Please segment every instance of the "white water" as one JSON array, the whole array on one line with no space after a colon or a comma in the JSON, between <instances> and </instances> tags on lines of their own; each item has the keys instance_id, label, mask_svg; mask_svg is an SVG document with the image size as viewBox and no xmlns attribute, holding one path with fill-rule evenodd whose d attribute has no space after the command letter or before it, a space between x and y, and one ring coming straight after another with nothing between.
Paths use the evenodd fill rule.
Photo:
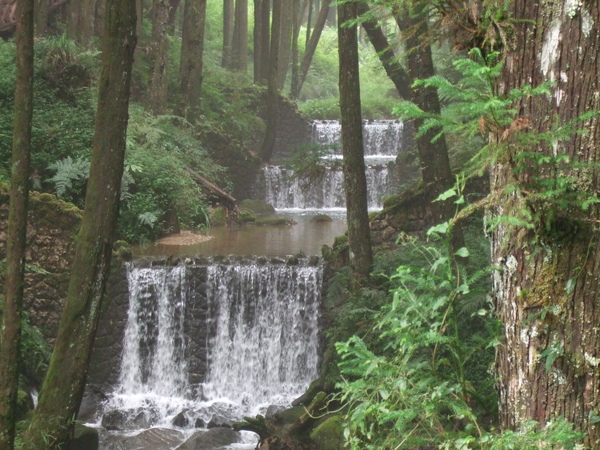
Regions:
<instances>
[{"instance_id":1,"label":"white water","mask_svg":"<svg viewBox=\"0 0 600 450\"><path fill-rule=\"evenodd\" d=\"M379 120L375 121L363 121L363 144L365 157L375 156L378 157L396 157L400 148L403 130L403 123L395 120ZM318 144L337 147L340 154L341 142L341 126L339 121L335 120L319 120L312 123L312 142Z\"/></svg>"},{"instance_id":2,"label":"white water","mask_svg":"<svg viewBox=\"0 0 600 450\"><path fill-rule=\"evenodd\" d=\"M125 427L135 428L135 417L144 414L147 426L171 426L175 415L183 413L190 428L206 424L215 419L227 422L238 420L247 415L264 414L270 405L289 406L290 402L304 392L311 381L317 377L319 308L322 283L322 267L309 266L304 260L297 265L262 263L248 261L237 264L211 264L204 266L205 279L194 284L203 287L203 293L190 293L188 266L140 268L129 266L130 301L119 383L103 411L124 410L133 422ZM188 380L190 368L185 357L190 338L185 319L191 308L197 308L200 300L208 310L206 323L193 324L206 334L208 368L204 382L192 389Z\"/></svg>"},{"instance_id":3,"label":"white water","mask_svg":"<svg viewBox=\"0 0 600 450\"><path fill-rule=\"evenodd\" d=\"M278 210L293 210L310 209L333 210L345 208L345 196L343 182L343 174L341 170L330 170L316 179L310 179L295 177L293 170L278 166L265 166L263 170L265 201ZM368 206L370 210L381 209L383 198L389 194L391 184L388 167L384 165L367 167L366 176L367 180Z\"/></svg>"}]
</instances>

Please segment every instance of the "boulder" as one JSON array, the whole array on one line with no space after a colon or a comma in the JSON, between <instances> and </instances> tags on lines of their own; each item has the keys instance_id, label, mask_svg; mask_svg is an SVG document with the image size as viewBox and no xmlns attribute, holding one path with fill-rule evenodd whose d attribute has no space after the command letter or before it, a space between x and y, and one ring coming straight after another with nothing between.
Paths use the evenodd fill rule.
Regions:
<instances>
[{"instance_id":1,"label":"boulder","mask_svg":"<svg viewBox=\"0 0 600 450\"><path fill-rule=\"evenodd\" d=\"M230 428L219 427L210 429L207 431L199 431L195 433L181 445L176 450L217 450L221 448L241 441L241 435L237 432Z\"/></svg>"}]
</instances>

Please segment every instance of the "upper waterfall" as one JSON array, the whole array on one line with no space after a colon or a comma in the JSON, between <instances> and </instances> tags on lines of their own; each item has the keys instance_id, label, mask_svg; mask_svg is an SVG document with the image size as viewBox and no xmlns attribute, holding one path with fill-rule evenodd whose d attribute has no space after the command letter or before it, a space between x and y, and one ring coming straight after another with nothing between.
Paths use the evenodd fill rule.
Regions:
<instances>
[{"instance_id":1,"label":"upper waterfall","mask_svg":"<svg viewBox=\"0 0 600 450\"><path fill-rule=\"evenodd\" d=\"M402 122L394 120L373 120L363 122L363 139L364 155L367 157L396 157L400 149L404 127ZM311 139L313 143L323 145L341 147L341 123L337 120L318 120L313 122Z\"/></svg>"}]
</instances>

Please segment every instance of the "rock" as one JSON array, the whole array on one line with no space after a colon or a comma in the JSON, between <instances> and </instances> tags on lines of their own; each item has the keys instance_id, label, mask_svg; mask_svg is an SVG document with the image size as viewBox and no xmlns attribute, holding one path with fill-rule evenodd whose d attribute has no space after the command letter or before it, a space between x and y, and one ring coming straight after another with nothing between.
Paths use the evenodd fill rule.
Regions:
<instances>
[{"instance_id":1,"label":"rock","mask_svg":"<svg viewBox=\"0 0 600 450\"><path fill-rule=\"evenodd\" d=\"M103 442L103 450L169 450L181 443L185 436L182 432L173 429L157 428L153 428L143 431L134 436L111 436ZM83 447L79 450L88 450Z\"/></svg>"},{"instance_id":2,"label":"rock","mask_svg":"<svg viewBox=\"0 0 600 450\"><path fill-rule=\"evenodd\" d=\"M275 213L275 208L267 203L261 200L253 199L247 199L240 202L239 206L241 210L246 210L250 211L256 215L271 215Z\"/></svg>"},{"instance_id":3,"label":"rock","mask_svg":"<svg viewBox=\"0 0 600 450\"><path fill-rule=\"evenodd\" d=\"M157 416L156 411L137 408L136 409L126 410L114 410L106 412L104 415L101 422L103 427L108 430L126 430L150 428L156 420Z\"/></svg>"},{"instance_id":4,"label":"rock","mask_svg":"<svg viewBox=\"0 0 600 450\"><path fill-rule=\"evenodd\" d=\"M73 437L68 446L68 450L97 450L99 447L99 437L98 430L94 428L87 427L76 422L74 429L74 433Z\"/></svg>"},{"instance_id":5,"label":"rock","mask_svg":"<svg viewBox=\"0 0 600 450\"><path fill-rule=\"evenodd\" d=\"M310 222L315 223L327 223L332 222L333 219L328 215L324 214L317 214L311 218Z\"/></svg>"},{"instance_id":6,"label":"rock","mask_svg":"<svg viewBox=\"0 0 600 450\"><path fill-rule=\"evenodd\" d=\"M241 437L239 433L229 428L213 428L206 431L199 431L194 434L181 445L176 450L217 450L222 447L236 443L241 441Z\"/></svg>"},{"instance_id":7,"label":"rock","mask_svg":"<svg viewBox=\"0 0 600 450\"><path fill-rule=\"evenodd\" d=\"M339 450L344 449L344 441L342 419L341 415L333 415L322 422L309 434L313 445L311 448L315 450Z\"/></svg>"},{"instance_id":8,"label":"rock","mask_svg":"<svg viewBox=\"0 0 600 450\"><path fill-rule=\"evenodd\" d=\"M186 414L185 411L182 411L176 415L171 422L172 424L173 425L182 428L184 428L188 426L190 422L189 419Z\"/></svg>"}]
</instances>

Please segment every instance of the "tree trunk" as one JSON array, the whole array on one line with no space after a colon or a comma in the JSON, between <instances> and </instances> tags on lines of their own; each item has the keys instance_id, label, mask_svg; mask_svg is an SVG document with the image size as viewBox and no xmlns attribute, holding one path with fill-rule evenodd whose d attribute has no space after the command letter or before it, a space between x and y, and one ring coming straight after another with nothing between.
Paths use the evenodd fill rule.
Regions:
<instances>
[{"instance_id":1,"label":"tree trunk","mask_svg":"<svg viewBox=\"0 0 600 450\"><path fill-rule=\"evenodd\" d=\"M227 68L231 68L232 61L231 60L232 56L233 32L234 8L234 0L223 0L223 39L222 62L222 67Z\"/></svg>"},{"instance_id":2,"label":"tree trunk","mask_svg":"<svg viewBox=\"0 0 600 450\"><path fill-rule=\"evenodd\" d=\"M96 8L96 0L81 0L79 1L73 1L68 3L69 13L69 18L67 27L68 35L74 40L83 46L89 46L93 34Z\"/></svg>"},{"instance_id":3,"label":"tree trunk","mask_svg":"<svg viewBox=\"0 0 600 450\"><path fill-rule=\"evenodd\" d=\"M50 5L48 0L36 0L34 5L35 29L35 36L41 36L45 35L48 23L48 18Z\"/></svg>"},{"instance_id":4,"label":"tree trunk","mask_svg":"<svg viewBox=\"0 0 600 450\"><path fill-rule=\"evenodd\" d=\"M201 91L202 81L204 36L207 0L186 0L184 8L184 14L182 34L182 42L180 66L180 92L181 96L180 109L180 114L188 120L192 122L199 117L201 105Z\"/></svg>"},{"instance_id":5,"label":"tree trunk","mask_svg":"<svg viewBox=\"0 0 600 450\"><path fill-rule=\"evenodd\" d=\"M283 89L289 68L290 63L292 39L293 39L293 28L294 10L296 7L295 2L292 0L292 4L285 7L282 12L281 27L281 36L279 48L279 61L278 80L279 90Z\"/></svg>"},{"instance_id":6,"label":"tree trunk","mask_svg":"<svg viewBox=\"0 0 600 450\"><path fill-rule=\"evenodd\" d=\"M513 428L525 420L534 419L542 424L560 415L586 433L586 448L600 448L600 428L597 423L600 406L600 280L599 215L598 208L583 210L573 207L560 211L549 229L540 224L533 230L499 225L492 234L492 263L502 268L493 277L494 299L505 337L497 349L496 367L500 385L500 417L504 427ZM596 2L583 2L568 6L566 2L553 3L516 0L511 3L512 14L518 25L515 42L508 53L500 87L503 92L528 84L535 86L547 81L552 81L551 95L525 99L515 106L520 118L529 120L532 132L549 132L555 126L566 123L587 111L600 111L599 83L600 68L595 49L600 48L600 30L594 24L600 23L600 5ZM596 118L581 124L587 133L573 136L571 140L557 142L552 145L538 144L525 150L548 156L568 155L572 161L591 165L567 169L567 175L575 177L577 193L595 198L600 186L597 162L600 158L600 123ZM531 173L516 173L512 170L510 150L491 171L492 194L501 198L507 183L526 185ZM494 206L495 216L510 216L520 209L542 212L548 217L556 207L548 201L535 203L524 191L510 196L504 204ZM552 182L550 174L545 179Z\"/></svg>"},{"instance_id":7,"label":"tree trunk","mask_svg":"<svg viewBox=\"0 0 600 450\"><path fill-rule=\"evenodd\" d=\"M304 51L306 52L308 48L308 45L310 41L311 34L312 18L313 4L313 0L308 0L308 11L307 16L306 31Z\"/></svg>"},{"instance_id":8,"label":"tree trunk","mask_svg":"<svg viewBox=\"0 0 600 450\"><path fill-rule=\"evenodd\" d=\"M150 53L152 64L152 68L145 105L146 110L155 115L161 115L165 114L167 110L168 92L167 78L168 58L168 44L169 0L154 0L153 7L153 18L152 41L150 49Z\"/></svg>"},{"instance_id":9,"label":"tree trunk","mask_svg":"<svg viewBox=\"0 0 600 450\"><path fill-rule=\"evenodd\" d=\"M339 80L342 140L343 168L347 210L348 236L352 264L355 278L357 282L367 279L373 262L368 215L367 192L363 146L358 51L357 32L356 23L346 26L358 17L356 3L345 3L338 5L338 18Z\"/></svg>"},{"instance_id":10,"label":"tree trunk","mask_svg":"<svg viewBox=\"0 0 600 450\"><path fill-rule=\"evenodd\" d=\"M278 104L279 100L278 83L278 70L279 48L281 26L282 14L282 0L273 0L273 12L271 33L270 58L270 69L268 83L266 128L260 150L260 157L263 162L268 162L271 158L274 150L278 120Z\"/></svg>"},{"instance_id":11,"label":"tree trunk","mask_svg":"<svg viewBox=\"0 0 600 450\"><path fill-rule=\"evenodd\" d=\"M327 18L331 0L323 0L322 5L309 41L301 64L297 89L291 93L291 99L298 99L301 89L306 77L322 32L324 28Z\"/></svg>"},{"instance_id":12,"label":"tree trunk","mask_svg":"<svg viewBox=\"0 0 600 450\"><path fill-rule=\"evenodd\" d=\"M254 0L254 18L253 41L254 45L253 58L253 79L255 84L261 83L261 68L262 62L261 58L262 54L262 34L263 30L262 19L262 6L263 0Z\"/></svg>"},{"instance_id":13,"label":"tree trunk","mask_svg":"<svg viewBox=\"0 0 600 450\"><path fill-rule=\"evenodd\" d=\"M117 215L125 149L131 73L135 43L135 0L107 0L105 29L103 34L102 53L102 70L99 82L99 94L89 180L86 193L85 208L80 231L77 241L68 291L51 360L25 440L24 449L51 449L58 448L67 441L82 397L110 262Z\"/></svg>"},{"instance_id":14,"label":"tree trunk","mask_svg":"<svg viewBox=\"0 0 600 450\"><path fill-rule=\"evenodd\" d=\"M292 51L291 76L291 80L290 93L297 89L299 74L299 37L303 11L307 3L306 1L302 2L301 0L294 0L293 23Z\"/></svg>"},{"instance_id":15,"label":"tree trunk","mask_svg":"<svg viewBox=\"0 0 600 450\"><path fill-rule=\"evenodd\" d=\"M270 52L271 38L270 33L271 13L270 0L263 0L262 4L261 13L262 14L261 21L262 30L261 33L261 57L260 55L261 62L259 83L267 84L269 78L270 64Z\"/></svg>"},{"instance_id":16,"label":"tree trunk","mask_svg":"<svg viewBox=\"0 0 600 450\"><path fill-rule=\"evenodd\" d=\"M13 132L11 182L8 226L6 246L6 268L4 286L4 300L2 310L2 325L0 339L0 449L13 450L15 434L15 415L17 402L21 332L21 317L23 306L23 285L24 281L27 221L33 105L34 13L34 0L19 0L16 7L17 33L17 45L14 128Z\"/></svg>"},{"instance_id":17,"label":"tree trunk","mask_svg":"<svg viewBox=\"0 0 600 450\"><path fill-rule=\"evenodd\" d=\"M408 75L411 85L414 80L429 78L435 74L430 45L421 43L422 37L427 35L428 31L427 18L421 9L409 12L406 10L395 14L396 19L402 33L402 37L407 51L406 59L408 68ZM433 198L450 188L454 183L454 177L451 170L446 141L443 135L434 142L432 142L438 130L430 130L417 140L417 145L424 185L430 190ZM411 88L411 100L424 111L440 115L441 108L436 88L419 86ZM424 120L418 119L413 122L417 130L422 124ZM449 204L452 210L453 205Z\"/></svg>"},{"instance_id":18,"label":"tree trunk","mask_svg":"<svg viewBox=\"0 0 600 450\"><path fill-rule=\"evenodd\" d=\"M400 97L407 101L412 101L412 92L410 87L414 79L411 80L406 72L400 63L398 58L391 47L377 20L372 16L371 11L368 5L364 3L358 3L358 12L362 19L362 26L375 50L388 76L393 83Z\"/></svg>"},{"instance_id":19,"label":"tree trunk","mask_svg":"<svg viewBox=\"0 0 600 450\"><path fill-rule=\"evenodd\" d=\"M248 0L236 0L235 7L235 19L233 37L232 60L234 70L241 72L246 72L248 63Z\"/></svg>"}]
</instances>

